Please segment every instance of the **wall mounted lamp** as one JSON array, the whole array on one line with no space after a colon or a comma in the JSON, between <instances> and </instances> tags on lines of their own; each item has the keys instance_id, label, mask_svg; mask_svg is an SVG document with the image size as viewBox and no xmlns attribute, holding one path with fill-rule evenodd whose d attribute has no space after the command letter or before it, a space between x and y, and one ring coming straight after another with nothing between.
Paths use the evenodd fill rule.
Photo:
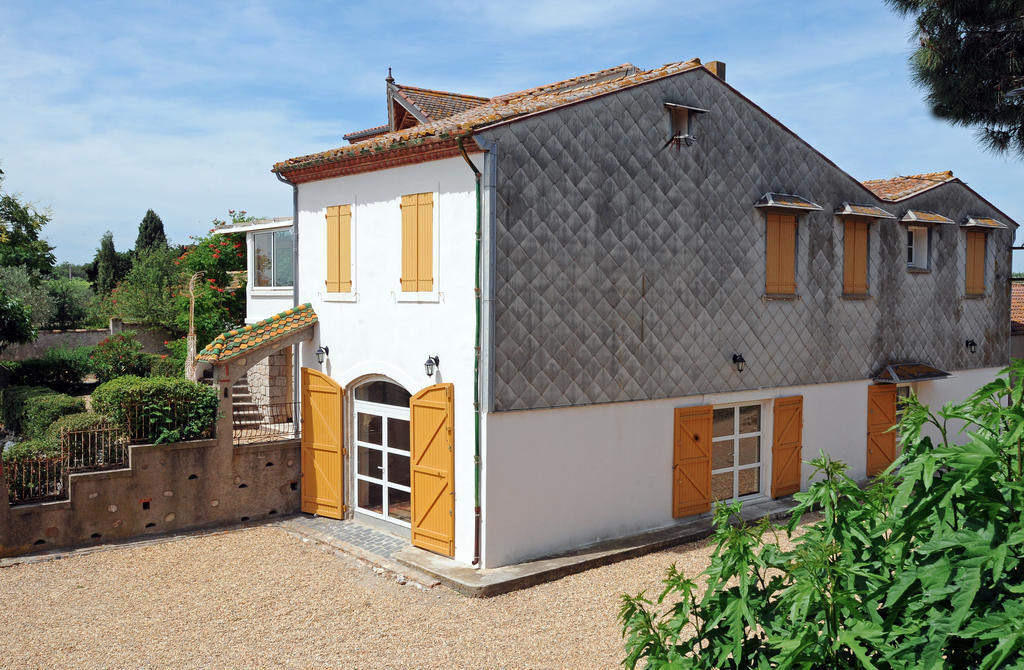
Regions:
<instances>
[{"instance_id":1,"label":"wall mounted lamp","mask_svg":"<svg viewBox=\"0 0 1024 670\"><path fill-rule=\"evenodd\" d=\"M976 341L972 339L965 340L965 346L969 352L972 354L976 353L977 345Z\"/></svg>"},{"instance_id":2,"label":"wall mounted lamp","mask_svg":"<svg viewBox=\"0 0 1024 670\"><path fill-rule=\"evenodd\" d=\"M315 352L318 364L323 364L325 357L329 356L329 347L323 346L319 346Z\"/></svg>"},{"instance_id":3,"label":"wall mounted lamp","mask_svg":"<svg viewBox=\"0 0 1024 670\"><path fill-rule=\"evenodd\" d=\"M741 354L733 354L732 361L738 373L739 372L743 372L745 364L745 360Z\"/></svg>"},{"instance_id":4,"label":"wall mounted lamp","mask_svg":"<svg viewBox=\"0 0 1024 670\"><path fill-rule=\"evenodd\" d=\"M433 356L428 356L424 364L425 371L428 377L432 377L434 373L435 369L439 367L439 357L435 355Z\"/></svg>"}]
</instances>

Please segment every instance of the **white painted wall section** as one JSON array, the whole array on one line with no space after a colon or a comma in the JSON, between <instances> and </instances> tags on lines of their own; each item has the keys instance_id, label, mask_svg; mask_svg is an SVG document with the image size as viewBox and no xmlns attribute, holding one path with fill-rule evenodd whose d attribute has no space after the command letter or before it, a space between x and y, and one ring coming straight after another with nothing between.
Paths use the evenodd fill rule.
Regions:
<instances>
[{"instance_id":1,"label":"white painted wall section","mask_svg":"<svg viewBox=\"0 0 1024 670\"><path fill-rule=\"evenodd\" d=\"M455 397L455 477L456 561L470 564L474 550L474 487L473 372L475 337L475 244L476 210L475 179L461 157L302 184L299 188L299 302L311 302L320 320L314 340L302 346L301 365L321 370L347 388L368 375L384 375L414 393L436 382L453 382ZM401 196L425 192L434 194L434 293L401 296ZM342 296L326 294L326 207L346 204L352 205L353 253L353 292ZM441 358L438 372L427 378L423 364L429 354ZM319 344L329 347L330 353L323 366L318 366L314 353ZM349 506L354 502L350 491L346 492ZM475 162L483 164L479 153Z\"/></svg>"},{"instance_id":2,"label":"white painted wall section","mask_svg":"<svg viewBox=\"0 0 1024 670\"><path fill-rule=\"evenodd\" d=\"M848 464L848 474L857 481L866 478L867 390L870 379L847 382L810 385L648 401L541 410L492 413L486 415L484 534L484 567L494 567L533 559L598 541L674 524L671 513L672 493L673 412L676 407L762 402L763 450L762 492L770 492L771 417L774 398L803 395L803 456L802 489L806 491L813 468L806 463L823 452ZM919 397L928 404L963 398L996 375L996 368L958 372L948 379L918 384Z\"/></svg>"}]
</instances>

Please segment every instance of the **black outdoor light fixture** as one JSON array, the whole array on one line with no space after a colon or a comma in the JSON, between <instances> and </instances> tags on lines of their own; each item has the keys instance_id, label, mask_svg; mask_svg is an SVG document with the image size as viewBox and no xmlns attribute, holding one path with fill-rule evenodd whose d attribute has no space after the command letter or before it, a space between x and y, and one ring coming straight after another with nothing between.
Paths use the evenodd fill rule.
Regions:
<instances>
[{"instance_id":1,"label":"black outdoor light fixture","mask_svg":"<svg viewBox=\"0 0 1024 670\"><path fill-rule=\"evenodd\" d=\"M329 356L329 347L323 346L319 346L315 352L318 364L323 364L325 357Z\"/></svg>"},{"instance_id":2,"label":"black outdoor light fixture","mask_svg":"<svg viewBox=\"0 0 1024 670\"><path fill-rule=\"evenodd\" d=\"M745 360L741 354L733 354L732 361L738 373L739 372L743 372L745 364Z\"/></svg>"},{"instance_id":3,"label":"black outdoor light fixture","mask_svg":"<svg viewBox=\"0 0 1024 670\"><path fill-rule=\"evenodd\" d=\"M435 369L439 367L439 357L435 355L430 357L429 354L424 364L425 371L428 377L432 377L434 373Z\"/></svg>"},{"instance_id":4,"label":"black outdoor light fixture","mask_svg":"<svg viewBox=\"0 0 1024 670\"><path fill-rule=\"evenodd\" d=\"M977 345L976 341L972 339L965 340L965 346L969 352L972 354L976 353Z\"/></svg>"}]
</instances>

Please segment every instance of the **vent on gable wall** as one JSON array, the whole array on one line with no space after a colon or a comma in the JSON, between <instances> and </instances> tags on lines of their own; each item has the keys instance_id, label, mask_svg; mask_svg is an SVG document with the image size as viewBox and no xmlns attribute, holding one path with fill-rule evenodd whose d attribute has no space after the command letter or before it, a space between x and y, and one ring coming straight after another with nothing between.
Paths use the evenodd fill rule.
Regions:
<instances>
[{"instance_id":1,"label":"vent on gable wall","mask_svg":"<svg viewBox=\"0 0 1024 670\"><path fill-rule=\"evenodd\" d=\"M698 140L694 131L694 119L709 110L670 102L663 103L671 116L671 135L665 144L663 149L674 144L677 151L682 145L691 146Z\"/></svg>"}]
</instances>

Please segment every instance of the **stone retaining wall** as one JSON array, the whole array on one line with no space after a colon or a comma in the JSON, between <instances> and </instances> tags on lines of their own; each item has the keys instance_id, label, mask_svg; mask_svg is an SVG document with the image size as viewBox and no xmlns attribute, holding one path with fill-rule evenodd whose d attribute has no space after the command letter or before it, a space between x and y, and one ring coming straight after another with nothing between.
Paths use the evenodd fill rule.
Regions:
<instances>
[{"instance_id":1,"label":"stone retaining wall","mask_svg":"<svg viewBox=\"0 0 1024 670\"><path fill-rule=\"evenodd\" d=\"M6 480L0 475L0 558L42 551L256 520L299 511L300 442L296 439L233 447L219 444L213 439L166 445L131 445L128 469L70 474L69 500L9 507Z\"/></svg>"},{"instance_id":2,"label":"stone retaining wall","mask_svg":"<svg viewBox=\"0 0 1024 670\"><path fill-rule=\"evenodd\" d=\"M3 359L19 361L43 356L50 349L69 348L97 344L113 333L111 329L76 329L72 330L39 330L35 341L25 344L13 345L4 350ZM170 338L169 332L158 328L145 328L128 324L123 326L123 330L133 330L145 353L163 353L167 351L162 343Z\"/></svg>"}]
</instances>

